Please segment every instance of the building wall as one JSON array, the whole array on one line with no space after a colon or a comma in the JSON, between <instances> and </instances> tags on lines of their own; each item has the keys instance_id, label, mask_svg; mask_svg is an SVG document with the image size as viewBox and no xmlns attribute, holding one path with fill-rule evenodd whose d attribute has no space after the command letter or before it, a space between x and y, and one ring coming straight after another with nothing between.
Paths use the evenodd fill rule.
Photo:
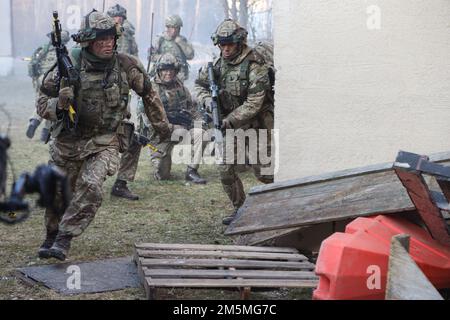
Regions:
<instances>
[{"instance_id":1,"label":"building wall","mask_svg":"<svg viewBox=\"0 0 450 320\"><path fill-rule=\"evenodd\" d=\"M11 26L11 2L8 0L0 1L0 36L1 42L0 49L0 76L4 76L9 75L12 71L13 66L12 51Z\"/></svg>"},{"instance_id":2,"label":"building wall","mask_svg":"<svg viewBox=\"0 0 450 320\"><path fill-rule=\"evenodd\" d=\"M280 168L276 176L277 181L378 163L393 161L399 149L425 154L450 150L450 0L276 0L274 4L275 62L278 70L276 89L276 127L280 129Z\"/></svg>"}]
</instances>

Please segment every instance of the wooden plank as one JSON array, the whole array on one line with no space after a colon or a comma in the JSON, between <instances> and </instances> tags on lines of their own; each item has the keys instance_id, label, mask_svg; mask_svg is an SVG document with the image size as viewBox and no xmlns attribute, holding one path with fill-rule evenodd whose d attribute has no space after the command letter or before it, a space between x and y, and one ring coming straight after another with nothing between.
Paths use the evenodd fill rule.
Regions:
<instances>
[{"instance_id":1,"label":"wooden plank","mask_svg":"<svg viewBox=\"0 0 450 320\"><path fill-rule=\"evenodd\" d=\"M410 211L415 209L405 189L393 171L329 181L325 183L311 184L295 188L258 194L248 197L237 217L225 231L225 235L234 235L257 232L298 227L314 224L342 220L364 216Z\"/></svg>"},{"instance_id":2,"label":"wooden plank","mask_svg":"<svg viewBox=\"0 0 450 320\"><path fill-rule=\"evenodd\" d=\"M207 251L209 250L232 251L255 252L262 252L285 253L298 253L298 250L294 248L265 247L244 246L234 245L212 245L190 244L170 244L148 243L135 244L135 247L139 249L155 249L192 250L203 250Z\"/></svg>"},{"instance_id":3,"label":"wooden plank","mask_svg":"<svg viewBox=\"0 0 450 320\"><path fill-rule=\"evenodd\" d=\"M290 234L296 232L302 228L289 228L287 229L283 229L275 230L245 234L239 235L235 241L236 244L242 245L246 245L250 246L259 245L266 243L270 241Z\"/></svg>"},{"instance_id":4,"label":"wooden plank","mask_svg":"<svg viewBox=\"0 0 450 320\"><path fill-rule=\"evenodd\" d=\"M352 177L389 171L392 169L393 163L390 162L379 164L350 169L327 173L320 175L311 176L273 183L274 184L260 185L252 188L249 192L250 195L259 193L268 192L301 186L303 186L312 183L320 183L338 179L343 179ZM446 162L450 162L450 152L443 152L439 153L436 153L429 156L430 161L438 163Z\"/></svg>"},{"instance_id":5,"label":"wooden plank","mask_svg":"<svg viewBox=\"0 0 450 320\"><path fill-rule=\"evenodd\" d=\"M426 277L419 268L409 254L409 235L397 235L392 238L387 279L386 300L443 300L443 298Z\"/></svg>"},{"instance_id":6,"label":"wooden plank","mask_svg":"<svg viewBox=\"0 0 450 320\"><path fill-rule=\"evenodd\" d=\"M415 208L403 186L398 179L390 163L356 169L342 171L324 175L282 182L254 188L238 213L237 217L225 231L225 235L236 235L300 227L307 225L374 215L413 211ZM446 165L450 165L450 151L430 156L430 160Z\"/></svg>"},{"instance_id":7,"label":"wooden plank","mask_svg":"<svg viewBox=\"0 0 450 320\"><path fill-rule=\"evenodd\" d=\"M146 278L144 271L144 267L142 266L140 256L139 258L138 252L135 247L134 252L133 259L137 267L138 276L142 285L143 285L145 292L147 301L148 300L155 300L156 298L156 289L154 288L149 287Z\"/></svg>"},{"instance_id":8,"label":"wooden plank","mask_svg":"<svg viewBox=\"0 0 450 320\"><path fill-rule=\"evenodd\" d=\"M213 259L150 259L140 258L140 262L143 267L185 267L200 267L207 268L230 267L245 269L264 268L279 268L293 270L314 270L315 266L309 262L295 262L252 260L235 260L231 259L227 260Z\"/></svg>"},{"instance_id":9,"label":"wooden plank","mask_svg":"<svg viewBox=\"0 0 450 320\"><path fill-rule=\"evenodd\" d=\"M425 181L420 172L413 171L411 172L399 168L395 170L397 175L407 190L410 197L422 219L426 225L433 238L444 245L450 246L450 237L447 225L429 190Z\"/></svg>"},{"instance_id":10,"label":"wooden plank","mask_svg":"<svg viewBox=\"0 0 450 320\"><path fill-rule=\"evenodd\" d=\"M302 261L308 260L304 255L291 253L286 254L284 253L247 252L215 251L204 251L182 250L149 250L137 249L139 257L150 258L157 258L173 256L180 257L193 257L224 258L247 259L275 260Z\"/></svg>"},{"instance_id":11,"label":"wooden plank","mask_svg":"<svg viewBox=\"0 0 450 320\"><path fill-rule=\"evenodd\" d=\"M316 288L319 281L311 280L263 280L253 279L249 280L225 279L151 279L147 278L147 282L150 287L169 288L179 287L184 288L234 288L241 287L264 288Z\"/></svg>"},{"instance_id":12,"label":"wooden plank","mask_svg":"<svg viewBox=\"0 0 450 320\"><path fill-rule=\"evenodd\" d=\"M229 277L234 278L239 277L247 279L293 279L302 280L307 279L314 280L318 280L318 276L316 276L314 272L309 271L287 271L265 270L216 270L194 269L151 269L144 267L143 271L146 277L157 278L208 278L212 279L217 278L225 278Z\"/></svg>"},{"instance_id":13,"label":"wooden plank","mask_svg":"<svg viewBox=\"0 0 450 320\"><path fill-rule=\"evenodd\" d=\"M436 179L448 203L449 201L450 203L450 181L447 180L449 179L444 179L437 177Z\"/></svg>"}]
</instances>

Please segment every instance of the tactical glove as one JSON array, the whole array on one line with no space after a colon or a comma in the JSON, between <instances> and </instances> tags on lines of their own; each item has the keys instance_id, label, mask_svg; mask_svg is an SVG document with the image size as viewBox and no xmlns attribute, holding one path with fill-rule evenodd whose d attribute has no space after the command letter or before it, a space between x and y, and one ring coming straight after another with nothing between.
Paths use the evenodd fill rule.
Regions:
<instances>
[{"instance_id":1,"label":"tactical glove","mask_svg":"<svg viewBox=\"0 0 450 320\"><path fill-rule=\"evenodd\" d=\"M59 93L58 108L62 110L69 110L69 108L74 98L74 93L72 88L70 87L66 87L61 89L60 89Z\"/></svg>"}]
</instances>

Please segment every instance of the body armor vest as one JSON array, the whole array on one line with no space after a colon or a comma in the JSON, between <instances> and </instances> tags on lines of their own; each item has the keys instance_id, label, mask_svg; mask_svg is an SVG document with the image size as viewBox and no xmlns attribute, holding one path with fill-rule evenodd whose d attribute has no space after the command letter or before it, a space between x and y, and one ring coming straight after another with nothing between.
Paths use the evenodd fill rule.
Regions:
<instances>
[{"instance_id":1,"label":"body armor vest","mask_svg":"<svg viewBox=\"0 0 450 320\"><path fill-rule=\"evenodd\" d=\"M248 56L241 64L233 65L227 63L221 59L218 60L215 65L215 76L220 90L219 97L224 114L228 114L244 103L247 97L247 93L249 84L249 70L250 60Z\"/></svg>"},{"instance_id":2,"label":"body armor vest","mask_svg":"<svg viewBox=\"0 0 450 320\"><path fill-rule=\"evenodd\" d=\"M129 93L130 88L127 79L126 71L121 70L119 60L116 56L112 69L105 71L86 71L86 61L81 57L80 72L80 78L81 82L77 97L77 106L79 119L78 124L78 128L83 136L91 136L116 132L121 121L126 117Z\"/></svg>"},{"instance_id":3,"label":"body armor vest","mask_svg":"<svg viewBox=\"0 0 450 320\"><path fill-rule=\"evenodd\" d=\"M169 53L173 54L181 64L180 74L183 74L183 80L187 80L189 75L189 65L188 65L186 56L180 46L173 40L169 40L164 37L160 38L158 53L162 55L162 54Z\"/></svg>"},{"instance_id":4,"label":"body armor vest","mask_svg":"<svg viewBox=\"0 0 450 320\"><path fill-rule=\"evenodd\" d=\"M174 113L178 112L182 110L189 110L190 107L185 87L178 81L175 86L167 86L160 83L156 83L156 84L160 98L164 106L166 113Z\"/></svg>"}]
</instances>

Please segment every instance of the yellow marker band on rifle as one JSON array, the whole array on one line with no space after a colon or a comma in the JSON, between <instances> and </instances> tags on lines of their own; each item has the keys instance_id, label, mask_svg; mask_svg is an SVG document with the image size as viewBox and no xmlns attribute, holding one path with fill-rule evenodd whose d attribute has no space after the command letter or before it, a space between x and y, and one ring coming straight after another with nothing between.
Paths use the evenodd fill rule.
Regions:
<instances>
[{"instance_id":1,"label":"yellow marker band on rifle","mask_svg":"<svg viewBox=\"0 0 450 320\"><path fill-rule=\"evenodd\" d=\"M150 144L147 144L147 145L151 150L155 152L159 152L159 150L157 148Z\"/></svg>"},{"instance_id":2,"label":"yellow marker band on rifle","mask_svg":"<svg viewBox=\"0 0 450 320\"><path fill-rule=\"evenodd\" d=\"M71 122L75 122L75 117L76 113L72 105L71 107L70 105L69 110L69 117L71 121Z\"/></svg>"}]
</instances>

